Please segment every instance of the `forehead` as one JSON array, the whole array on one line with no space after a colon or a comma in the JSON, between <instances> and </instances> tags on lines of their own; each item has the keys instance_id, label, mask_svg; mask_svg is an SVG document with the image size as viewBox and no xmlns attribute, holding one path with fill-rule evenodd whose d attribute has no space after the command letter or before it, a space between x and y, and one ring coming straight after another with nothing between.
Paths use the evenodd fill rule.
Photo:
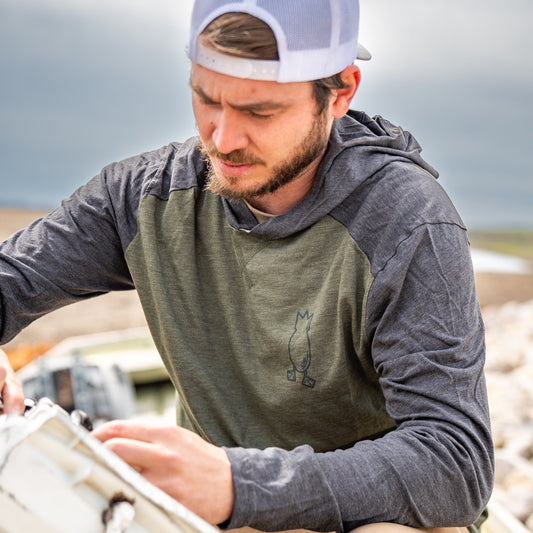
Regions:
<instances>
[{"instance_id":1,"label":"forehead","mask_svg":"<svg viewBox=\"0 0 533 533\"><path fill-rule=\"evenodd\" d=\"M254 80L238 78L215 72L200 65L192 63L191 74L191 85L194 91L200 89L202 93L214 101L221 101L226 100L236 104L243 104L262 101L283 102L288 105L306 102L313 98L312 83L307 82L280 83L273 81Z\"/></svg>"}]
</instances>

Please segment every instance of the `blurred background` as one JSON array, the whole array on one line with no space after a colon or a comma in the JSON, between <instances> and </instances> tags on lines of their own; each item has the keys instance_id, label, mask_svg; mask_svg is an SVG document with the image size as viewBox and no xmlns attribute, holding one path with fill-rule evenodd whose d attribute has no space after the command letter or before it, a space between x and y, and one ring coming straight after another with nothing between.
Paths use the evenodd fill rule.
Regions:
<instances>
[{"instance_id":1,"label":"blurred background","mask_svg":"<svg viewBox=\"0 0 533 533\"><path fill-rule=\"evenodd\" d=\"M497 454L496 497L533 532L533 389L533 171L533 4L532 0L361 0L360 41L374 54L371 62L361 62L362 82L351 107L384 117L413 133L423 147L423 157L440 172L440 181L454 202L469 229L478 294L487 331L487 379ZM108 163L196 135L188 85L189 67L185 53L192 0L0 0L0 241L56 205ZM169 412L172 420L174 395L151 341L135 292L108 294L55 312L36 321L4 347L14 366L28 373L28 381L43 374L43 357L37 368L27 364L37 356L55 354L58 382L104 352L113 365L139 358L134 369L123 368L136 385L137 411Z\"/></svg>"},{"instance_id":2,"label":"blurred background","mask_svg":"<svg viewBox=\"0 0 533 533\"><path fill-rule=\"evenodd\" d=\"M189 68L185 53L192 0L0 0L0 205L51 208L110 162L195 135L188 85ZM533 3L529 0L361 0L361 40L373 54L372 62L362 62L363 81L352 105L372 115L379 114L412 132L423 146L423 155L442 174L440 179L470 229L533 229L533 159L530 155L533 117Z\"/></svg>"}]
</instances>

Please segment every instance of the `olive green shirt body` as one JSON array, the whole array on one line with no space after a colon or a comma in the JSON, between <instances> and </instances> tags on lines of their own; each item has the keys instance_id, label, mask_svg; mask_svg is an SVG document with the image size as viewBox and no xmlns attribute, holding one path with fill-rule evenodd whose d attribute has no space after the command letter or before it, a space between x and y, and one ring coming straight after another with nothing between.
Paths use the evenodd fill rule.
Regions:
<instances>
[{"instance_id":1,"label":"olive green shirt body","mask_svg":"<svg viewBox=\"0 0 533 533\"><path fill-rule=\"evenodd\" d=\"M235 229L225 223L225 214L219 198L195 188L172 193L166 202L150 195L144 199L139 214L139 233L129 246L126 256L146 314L170 375L180 395L179 422L219 445L262 448L273 445L288 449L308 443L318 452L349 446L357 441L390 429L394 424L386 412L383 395L373 365L365 330L365 303L372 280L368 258L360 250L344 226L328 216L298 234L277 240L266 240ZM166 328L156 326L164 321Z\"/></svg>"}]
</instances>

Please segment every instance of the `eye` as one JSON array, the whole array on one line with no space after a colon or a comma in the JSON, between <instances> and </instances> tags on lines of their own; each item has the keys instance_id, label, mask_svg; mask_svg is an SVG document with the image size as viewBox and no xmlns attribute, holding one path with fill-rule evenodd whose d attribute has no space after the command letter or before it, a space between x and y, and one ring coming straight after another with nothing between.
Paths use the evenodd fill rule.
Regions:
<instances>
[{"instance_id":1,"label":"eye","mask_svg":"<svg viewBox=\"0 0 533 533\"><path fill-rule=\"evenodd\" d=\"M210 107L214 107L218 105L217 103L209 99L199 96L198 98L201 105Z\"/></svg>"},{"instance_id":2,"label":"eye","mask_svg":"<svg viewBox=\"0 0 533 533\"><path fill-rule=\"evenodd\" d=\"M266 120L271 118L275 115L271 113L264 113L259 112L249 111L248 114L251 118L262 120Z\"/></svg>"}]
</instances>

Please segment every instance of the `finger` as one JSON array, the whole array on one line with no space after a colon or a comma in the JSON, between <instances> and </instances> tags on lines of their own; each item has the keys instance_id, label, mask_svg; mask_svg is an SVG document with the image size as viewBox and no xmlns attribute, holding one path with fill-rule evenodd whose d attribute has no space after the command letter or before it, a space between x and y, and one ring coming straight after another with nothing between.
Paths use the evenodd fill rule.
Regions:
<instances>
[{"instance_id":1,"label":"finger","mask_svg":"<svg viewBox=\"0 0 533 533\"><path fill-rule=\"evenodd\" d=\"M21 385L10 365L6 354L0 349L0 397L2 398L3 408L3 412L6 414L20 414L24 412L24 393Z\"/></svg>"},{"instance_id":2,"label":"finger","mask_svg":"<svg viewBox=\"0 0 533 533\"><path fill-rule=\"evenodd\" d=\"M104 443L105 447L114 453L135 469L142 474L149 470L157 470L158 465L166 471L165 453L156 445L145 442L135 440L128 438L124 439L120 438L112 438Z\"/></svg>"},{"instance_id":3,"label":"finger","mask_svg":"<svg viewBox=\"0 0 533 533\"><path fill-rule=\"evenodd\" d=\"M129 439L149 443L153 442L159 426L154 426L146 423L142 423L132 420L113 420L102 425L93 431L92 432L93 436L102 442L117 438L122 439Z\"/></svg>"},{"instance_id":4,"label":"finger","mask_svg":"<svg viewBox=\"0 0 533 533\"><path fill-rule=\"evenodd\" d=\"M17 380L13 382L8 378L2 390L1 395L3 403L3 408L4 414L23 414L25 409L24 404L24 396L22 388Z\"/></svg>"},{"instance_id":5,"label":"finger","mask_svg":"<svg viewBox=\"0 0 533 533\"><path fill-rule=\"evenodd\" d=\"M128 439L112 439L105 442L104 446L114 453L151 483L179 501L185 502L189 485L187 481L188 478L184 469L183 459L171 450L159 445Z\"/></svg>"}]
</instances>

